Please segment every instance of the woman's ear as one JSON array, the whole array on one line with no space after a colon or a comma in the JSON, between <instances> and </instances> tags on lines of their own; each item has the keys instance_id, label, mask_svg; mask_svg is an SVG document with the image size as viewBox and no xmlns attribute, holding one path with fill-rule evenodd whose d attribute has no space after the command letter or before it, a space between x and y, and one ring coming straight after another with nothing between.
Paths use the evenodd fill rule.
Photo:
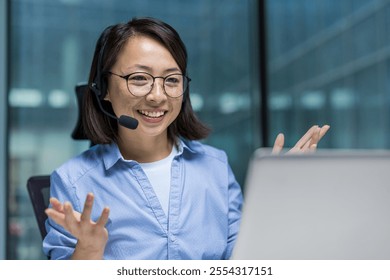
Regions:
<instances>
[{"instance_id":1,"label":"woman's ear","mask_svg":"<svg viewBox=\"0 0 390 280\"><path fill-rule=\"evenodd\" d=\"M107 92L104 98L105 101L107 101L111 102L110 93L107 88Z\"/></svg>"}]
</instances>

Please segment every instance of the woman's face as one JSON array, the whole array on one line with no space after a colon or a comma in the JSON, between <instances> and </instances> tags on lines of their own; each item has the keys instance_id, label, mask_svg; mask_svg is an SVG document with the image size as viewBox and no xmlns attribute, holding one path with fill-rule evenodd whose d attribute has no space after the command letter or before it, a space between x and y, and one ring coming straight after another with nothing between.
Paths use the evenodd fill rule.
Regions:
<instances>
[{"instance_id":1,"label":"woman's face","mask_svg":"<svg viewBox=\"0 0 390 280\"><path fill-rule=\"evenodd\" d=\"M150 93L145 96L137 97L131 94L128 89L126 80L114 75L110 75L108 79L108 92L104 100L110 101L116 116L126 115L136 118L139 123L134 133L147 136L167 136L167 128L176 118L180 112L183 96L173 98L166 95L163 86L163 79L158 78L154 80L154 85ZM168 50L160 43L148 37L142 36L136 36L130 38L117 57L117 61L110 71L113 73L124 76L137 72L145 72L155 77L165 77L171 74L181 74L180 68ZM119 134L129 129L119 126Z\"/></svg>"}]
</instances>

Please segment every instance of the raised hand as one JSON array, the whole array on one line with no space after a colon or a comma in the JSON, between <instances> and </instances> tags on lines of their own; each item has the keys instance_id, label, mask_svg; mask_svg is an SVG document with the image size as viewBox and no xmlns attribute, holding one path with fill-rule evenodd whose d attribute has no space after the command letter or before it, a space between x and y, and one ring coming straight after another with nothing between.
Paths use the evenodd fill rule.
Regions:
<instances>
[{"instance_id":1,"label":"raised hand","mask_svg":"<svg viewBox=\"0 0 390 280\"><path fill-rule=\"evenodd\" d=\"M46 214L58 224L60 225L75 237L76 237L78 241L72 259L102 259L104 249L108 239L108 232L105 226L108 220L109 210L107 207L103 209L102 213L99 219L95 222L91 220L91 215L94 197L90 192L87 196L84 206L83 212L81 213L74 211L72 206L69 202L61 203L55 198L51 198L50 201L52 208L46 209Z\"/></svg>"},{"instance_id":2,"label":"raised hand","mask_svg":"<svg viewBox=\"0 0 390 280\"><path fill-rule=\"evenodd\" d=\"M286 153L299 153L312 152L316 150L318 143L321 139L327 132L331 128L328 124L321 127L315 125L310 128L294 146ZM276 137L272 151L273 154L279 154L282 150L284 146L284 135L281 133Z\"/></svg>"}]
</instances>

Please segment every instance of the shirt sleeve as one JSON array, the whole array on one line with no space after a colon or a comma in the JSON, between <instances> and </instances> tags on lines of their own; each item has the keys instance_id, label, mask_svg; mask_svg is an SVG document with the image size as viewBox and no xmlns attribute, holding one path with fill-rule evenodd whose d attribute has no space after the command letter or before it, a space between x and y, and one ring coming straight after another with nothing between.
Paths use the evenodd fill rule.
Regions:
<instances>
[{"instance_id":1,"label":"shirt sleeve","mask_svg":"<svg viewBox=\"0 0 390 280\"><path fill-rule=\"evenodd\" d=\"M241 219L241 215L243 199L242 191L240 186L236 180L230 166L228 166L228 179L229 185L228 189L229 195L229 206L228 219L229 223L228 234L228 244L225 258L228 259L231 257L238 234Z\"/></svg>"},{"instance_id":2,"label":"shirt sleeve","mask_svg":"<svg viewBox=\"0 0 390 280\"><path fill-rule=\"evenodd\" d=\"M49 258L53 260L58 259L69 259L73 253L77 242L77 239L74 237L61 226L55 223L52 219L48 218L45 223L47 234L43 241L43 251ZM50 197L55 197L61 202L69 201L77 212L78 209L79 211L80 205L75 195L74 189L69 182L67 184L56 171L54 171L51 176L50 181Z\"/></svg>"}]
</instances>

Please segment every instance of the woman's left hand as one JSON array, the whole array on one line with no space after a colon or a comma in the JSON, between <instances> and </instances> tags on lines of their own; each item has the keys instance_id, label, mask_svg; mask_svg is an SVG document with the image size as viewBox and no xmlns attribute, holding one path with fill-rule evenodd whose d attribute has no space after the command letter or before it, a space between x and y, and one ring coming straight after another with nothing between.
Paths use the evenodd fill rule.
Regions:
<instances>
[{"instance_id":1,"label":"woman's left hand","mask_svg":"<svg viewBox=\"0 0 390 280\"><path fill-rule=\"evenodd\" d=\"M316 124L309 129L295 145L295 146L290 149L287 153L301 153L312 152L316 150L318 143L321 139L327 132L330 128L329 124L321 127ZM273 154L279 154L284 147L284 135L281 133L276 137L272 151Z\"/></svg>"}]
</instances>

